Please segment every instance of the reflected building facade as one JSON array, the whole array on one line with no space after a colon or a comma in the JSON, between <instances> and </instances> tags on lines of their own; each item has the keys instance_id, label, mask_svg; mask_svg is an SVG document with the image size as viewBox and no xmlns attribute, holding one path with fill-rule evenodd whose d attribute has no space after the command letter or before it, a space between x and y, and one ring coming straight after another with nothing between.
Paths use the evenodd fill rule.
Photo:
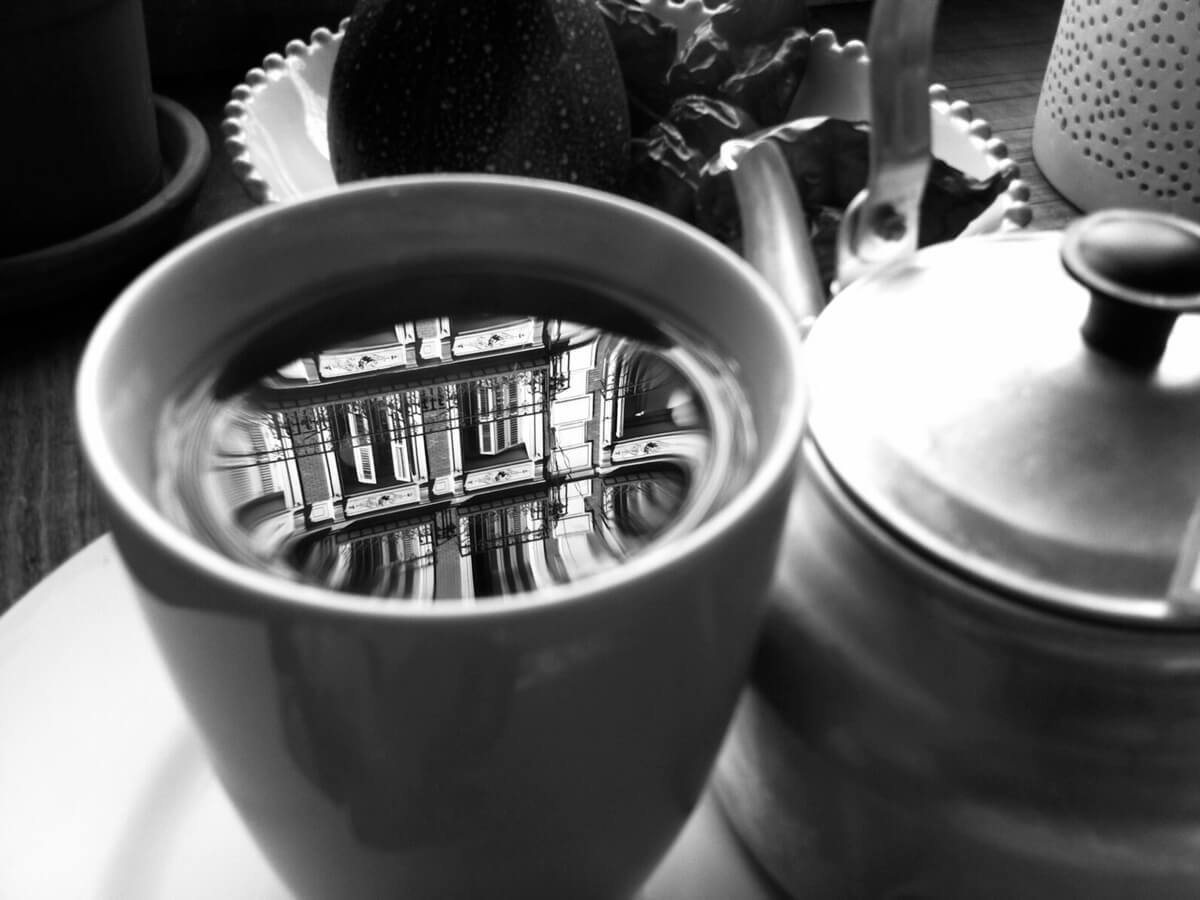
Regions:
<instances>
[{"instance_id":1,"label":"reflected building facade","mask_svg":"<svg viewBox=\"0 0 1200 900\"><path fill-rule=\"evenodd\" d=\"M282 557L306 580L355 593L401 598L416 603L501 596L578 579L632 554L674 522L707 454L711 433L697 389L666 358L647 345L582 325L530 317L460 316L405 322L295 360L262 380L253 390L255 415L242 417L222 436L217 477L222 502L240 533L265 559Z\"/></svg>"}]
</instances>

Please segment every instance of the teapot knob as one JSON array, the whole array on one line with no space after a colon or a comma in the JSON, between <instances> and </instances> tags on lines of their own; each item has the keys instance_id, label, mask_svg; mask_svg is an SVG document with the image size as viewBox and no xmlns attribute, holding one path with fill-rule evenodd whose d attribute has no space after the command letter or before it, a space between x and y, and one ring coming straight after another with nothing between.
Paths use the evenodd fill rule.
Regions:
<instances>
[{"instance_id":1,"label":"teapot knob","mask_svg":"<svg viewBox=\"0 0 1200 900\"><path fill-rule=\"evenodd\" d=\"M1088 215L1072 224L1065 232L1060 255L1068 273L1091 291L1091 300L1080 332L1090 348L1138 369L1152 369L1163 355L1176 318L1182 313L1200 311L1200 226L1176 215L1143 210L1115 209Z\"/></svg>"}]
</instances>

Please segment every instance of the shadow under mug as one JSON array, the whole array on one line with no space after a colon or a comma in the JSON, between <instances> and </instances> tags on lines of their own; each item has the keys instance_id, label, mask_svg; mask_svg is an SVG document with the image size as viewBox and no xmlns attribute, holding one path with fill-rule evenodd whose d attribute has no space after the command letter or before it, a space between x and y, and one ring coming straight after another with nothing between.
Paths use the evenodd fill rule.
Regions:
<instances>
[{"instance_id":1,"label":"shadow under mug","mask_svg":"<svg viewBox=\"0 0 1200 900\"><path fill-rule=\"evenodd\" d=\"M799 336L782 302L744 260L671 217L612 195L534 179L458 175L405 177L361 183L296 203L251 212L191 240L149 269L118 298L92 336L78 375L77 411L85 453L102 492L118 547L139 588L141 606L221 783L289 888L304 897L619 897L635 891L674 840L701 795L747 671L780 541L804 416ZM536 273L563 272L613 290L653 321L669 321L708 340L731 361L758 435L741 491L692 530L649 547L603 574L470 608L416 609L287 581L233 562L198 542L164 518L154 502L153 448L159 413L198 365L324 282L495 258Z\"/></svg>"}]
</instances>

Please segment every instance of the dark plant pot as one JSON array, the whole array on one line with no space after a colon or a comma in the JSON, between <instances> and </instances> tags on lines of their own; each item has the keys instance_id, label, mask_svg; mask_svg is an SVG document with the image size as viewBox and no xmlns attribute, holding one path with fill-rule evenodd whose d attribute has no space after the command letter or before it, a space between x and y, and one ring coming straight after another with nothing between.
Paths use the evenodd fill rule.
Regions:
<instances>
[{"instance_id":1,"label":"dark plant pot","mask_svg":"<svg viewBox=\"0 0 1200 900\"><path fill-rule=\"evenodd\" d=\"M4 214L0 216L0 258L40 249L75 237L112 222L148 198L160 186L161 162L140 0L6 0L0 16L0 94L9 126L0 145L0 194L4 199Z\"/></svg>"}]
</instances>

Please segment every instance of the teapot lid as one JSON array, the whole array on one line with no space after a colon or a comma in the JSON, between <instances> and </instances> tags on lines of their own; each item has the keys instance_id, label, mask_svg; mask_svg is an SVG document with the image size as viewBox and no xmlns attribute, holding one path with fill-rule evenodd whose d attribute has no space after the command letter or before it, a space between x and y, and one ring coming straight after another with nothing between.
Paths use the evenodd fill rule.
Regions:
<instances>
[{"instance_id":1,"label":"teapot lid","mask_svg":"<svg viewBox=\"0 0 1200 900\"><path fill-rule=\"evenodd\" d=\"M1115 209L1080 219L1065 232L1021 233L964 239L931 247L853 282L820 314L807 341L811 387L810 429L815 445L848 493L900 538L950 568L1019 598L1063 611L1131 624L1200 627L1200 514L1200 316L1179 314L1200 309L1200 227L1175 216Z\"/></svg>"}]
</instances>

